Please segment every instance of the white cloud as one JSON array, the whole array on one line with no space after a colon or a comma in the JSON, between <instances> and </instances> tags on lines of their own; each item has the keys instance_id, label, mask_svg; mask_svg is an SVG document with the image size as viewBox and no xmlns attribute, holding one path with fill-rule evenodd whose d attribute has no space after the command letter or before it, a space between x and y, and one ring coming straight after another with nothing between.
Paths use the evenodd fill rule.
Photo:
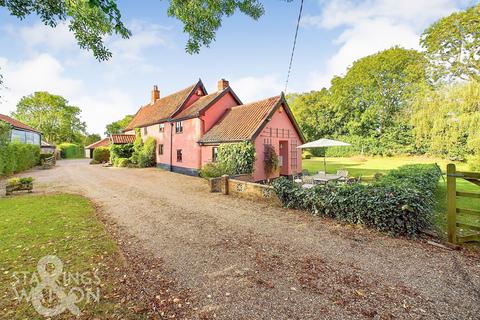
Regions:
<instances>
[{"instance_id":1,"label":"white cloud","mask_svg":"<svg viewBox=\"0 0 480 320\"><path fill-rule=\"evenodd\" d=\"M78 106L82 109L81 118L87 123L89 132L103 134L106 123L120 119L125 115L132 112L133 100L127 93L119 89L108 87L89 88L83 81L70 77L58 60L47 54L41 54L20 62L9 61L5 58L0 57L0 68L4 77L6 89L1 90L0 114L8 114L16 109L16 104L22 97L38 91L47 91L51 93L60 95L68 99L70 104Z\"/></svg>"},{"instance_id":2,"label":"white cloud","mask_svg":"<svg viewBox=\"0 0 480 320\"><path fill-rule=\"evenodd\" d=\"M457 1L447 0L427 0L405 1L386 0L346 1L334 0L325 4L321 14L317 16L306 16L302 21L302 25L306 27L314 27L327 30L343 28L340 34L333 43L339 46L338 50L327 62L325 70L312 72L311 76L313 85L311 89L318 89L325 86L329 87L332 76L344 74L347 68L357 59L391 47L396 45L407 48L419 49L419 38L422 32L431 22L456 10L460 2L466 2L462 0Z\"/></svg>"},{"instance_id":3,"label":"white cloud","mask_svg":"<svg viewBox=\"0 0 480 320\"><path fill-rule=\"evenodd\" d=\"M247 103L263 99L280 94L283 89L284 91L284 84L281 80L278 74L269 74L271 75L260 76L262 77L249 76L237 79L231 81L231 85L233 89L240 98L243 103Z\"/></svg>"},{"instance_id":4,"label":"white cloud","mask_svg":"<svg viewBox=\"0 0 480 320\"><path fill-rule=\"evenodd\" d=\"M151 50L157 47L162 47L167 45L167 32L169 28L156 24L149 23L138 20L134 20L126 26L132 31L132 36L128 39L124 39L117 37L111 41L107 41L108 46L111 48L115 59L122 59L134 61L142 61L143 59L145 50Z\"/></svg>"},{"instance_id":5,"label":"white cloud","mask_svg":"<svg viewBox=\"0 0 480 320\"><path fill-rule=\"evenodd\" d=\"M65 73L64 69L59 61L50 55L46 54L40 54L29 59L18 62L10 61L5 58L0 58L0 66L3 75L6 88L2 93L2 110L7 107L11 112L21 97L32 93L36 91L48 91L59 95L70 96L82 92L83 85L82 81L68 77Z\"/></svg>"},{"instance_id":6,"label":"white cloud","mask_svg":"<svg viewBox=\"0 0 480 320\"><path fill-rule=\"evenodd\" d=\"M22 27L18 29L14 29L13 27L6 27L7 32L13 36L19 38L28 50L43 49L56 52L63 50L80 50L73 35L69 30L67 22L60 23L54 28L47 26L40 22L38 22L30 26Z\"/></svg>"}]
</instances>

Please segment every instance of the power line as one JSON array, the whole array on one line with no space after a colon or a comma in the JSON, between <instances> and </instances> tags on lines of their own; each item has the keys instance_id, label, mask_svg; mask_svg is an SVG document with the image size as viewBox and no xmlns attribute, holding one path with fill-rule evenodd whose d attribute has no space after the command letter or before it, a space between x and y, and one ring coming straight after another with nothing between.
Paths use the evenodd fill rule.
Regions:
<instances>
[{"instance_id":1,"label":"power line","mask_svg":"<svg viewBox=\"0 0 480 320\"><path fill-rule=\"evenodd\" d=\"M293 61L294 54L296 46L297 39L299 27L301 19L303 8L303 6L304 0L301 0L300 10L299 12L296 29L294 39L292 51L286 80L285 84L285 88L284 92L286 93L288 85L290 75Z\"/></svg>"}]
</instances>

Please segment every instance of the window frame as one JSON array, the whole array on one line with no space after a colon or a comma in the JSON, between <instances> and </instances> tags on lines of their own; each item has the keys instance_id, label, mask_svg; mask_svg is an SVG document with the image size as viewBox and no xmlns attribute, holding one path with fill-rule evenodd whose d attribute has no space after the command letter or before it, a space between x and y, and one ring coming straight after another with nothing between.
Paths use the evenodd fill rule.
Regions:
<instances>
[{"instance_id":1,"label":"window frame","mask_svg":"<svg viewBox=\"0 0 480 320\"><path fill-rule=\"evenodd\" d=\"M164 153L164 146L163 144L159 144L158 147L158 155L163 155Z\"/></svg>"},{"instance_id":2,"label":"window frame","mask_svg":"<svg viewBox=\"0 0 480 320\"><path fill-rule=\"evenodd\" d=\"M162 124L159 124L159 132L164 132L165 130L165 128L164 123L160 123Z\"/></svg>"},{"instance_id":3,"label":"window frame","mask_svg":"<svg viewBox=\"0 0 480 320\"><path fill-rule=\"evenodd\" d=\"M212 146L212 162L216 163L218 159L218 146L214 146L213 148Z\"/></svg>"},{"instance_id":4,"label":"window frame","mask_svg":"<svg viewBox=\"0 0 480 320\"><path fill-rule=\"evenodd\" d=\"M175 133L178 134L183 133L183 121L179 121L175 122Z\"/></svg>"},{"instance_id":5,"label":"window frame","mask_svg":"<svg viewBox=\"0 0 480 320\"><path fill-rule=\"evenodd\" d=\"M181 149L177 149L177 163L181 163L183 160L183 150Z\"/></svg>"}]
</instances>

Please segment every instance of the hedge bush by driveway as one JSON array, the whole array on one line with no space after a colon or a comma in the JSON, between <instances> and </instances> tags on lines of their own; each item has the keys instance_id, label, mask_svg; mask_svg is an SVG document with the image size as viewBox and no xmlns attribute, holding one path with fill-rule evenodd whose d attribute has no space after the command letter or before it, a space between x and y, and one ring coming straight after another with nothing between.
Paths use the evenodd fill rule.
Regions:
<instances>
[{"instance_id":1,"label":"hedge bush by driveway","mask_svg":"<svg viewBox=\"0 0 480 320\"><path fill-rule=\"evenodd\" d=\"M57 146L60 151L61 158L64 159L69 159L84 158L85 156L84 150L83 146L71 143L62 143Z\"/></svg>"},{"instance_id":2,"label":"hedge bush by driveway","mask_svg":"<svg viewBox=\"0 0 480 320\"><path fill-rule=\"evenodd\" d=\"M37 145L28 144L24 144L16 142L12 142L12 143L4 145L5 144L0 145L0 175L4 176L23 171L31 168L38 164L40 156L40 147Z\"/></svg>"},{"instance_id":3,"label":"hedge bush by driveway","mask_svg":"<svg viewBox=\"0 0 480 320\"><path fill-rule=\"evenodd\" d=\"M110 161L110 149L107 147L98 147L94 149L93 154L93 158L96 162L101 163L106 163Z\"/></svg>"},{"instance_id":4,"label":"hedge bush by driveway","mask_svg":"<svg viewBox=\"0 0 480 320\"><path fill-rule=\"evenodd\" d=\"M429 228L433 222L433 213L435 202L434 194L441 172L435 165L408 165L392 171L373 184L365 185L356 183L351 185L331 184L324 186L317 186L311 189L304 189L300 186L285 178L276 179L273 184L275 191L285 207L306 210L311 213L333 218L353 224L361 224L395 235L402 235L412 237L417 236L422 229Z\"/></svg>"}]
</instances>

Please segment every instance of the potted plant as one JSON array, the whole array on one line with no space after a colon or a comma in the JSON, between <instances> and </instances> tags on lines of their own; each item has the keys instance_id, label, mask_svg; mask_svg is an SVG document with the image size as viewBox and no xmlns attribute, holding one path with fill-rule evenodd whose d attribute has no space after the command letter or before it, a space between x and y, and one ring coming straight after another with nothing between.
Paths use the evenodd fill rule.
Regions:
<instances>
[{"instance_id":1,"label":"potted plant","mask_svg":"<svg viewBox=\"0 0 480 320\"><path fill-rule=\"evenodd\" d=\"M25 191L32 192L33 188L33 178L31 177L27 177L23 178L15 178L11 179L7 182L6 191L6 195L10 195L11 194L15 191Z\"/></svg>"}]
</instances>

